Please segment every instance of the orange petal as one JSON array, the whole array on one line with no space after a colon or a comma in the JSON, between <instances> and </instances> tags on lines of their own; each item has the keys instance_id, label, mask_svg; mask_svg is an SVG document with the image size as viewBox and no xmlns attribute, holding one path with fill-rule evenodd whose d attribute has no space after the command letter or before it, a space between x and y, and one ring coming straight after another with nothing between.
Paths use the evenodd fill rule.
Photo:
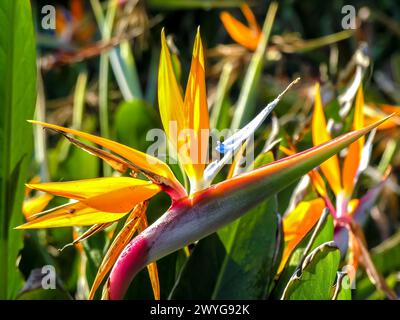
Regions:
<instances>
[{"instance_id":1,"label":"orange petal","mask_svg":"<svg viewBox=\"0 0 400 320\"><path fill-rule=\"evenodd\" d=\"M72 129L37 121L30 120L31 123L38 124L51 129L74 135L86 139L114 152L127 160L145 174L154 180L160 183L165 183L178 190L181 191L182 187L175 177L170 168L165 163L154 157L119 143L100 137L79 131Z\"/></svg>"},{"instance_id":2,"label":"orange petal","mask_svg":"<svg viewBox=\"0 0 400 320\"><path fill-rule=\"evenodd\" d=\"M31 217L34 219L16 228L17 229L31 229L50 228L61 227L84 226L111 222L116 221L124 216L129 212L121 213L116 213L104 212L91 208L80 202L66 204Z\"/></svg>"},{"instance_id":3,"label":"orange petal","mask_svg":"<svg viewBox=\"0 0 400 320\"><path fill-rule=\"evenodd\" d=\"M137 204L150 198L159 192L160 190L158 186L150 183L147 187L139 187L137 186L114 190L105 194L83 200L80 200L88 206L108 212L126 212L132 209Z\"/></svg>"},{"instance_id":4,"label":"orange petal","mask_svg":"<svg viewBox=\"0 0 400 320\"><path fill-rule=\"evenodd\" d=\"M250 28L252 30L256 33L259 34L261 33L261 30L259 26L253 13L247 3L242 3L240 7L242 12L245 17Z\"/></svg>"},{"instance_id":5,"label":"orange petal","mask_svg":"<svg viewBox=\"0 0 400 320\"><path fill-rule=\"evenodd\" d=\"M295 248L314 226L317 222L325 206L323 199L319 198L309 201L300 202L293 211L286 216L283 221L283 225L285 246L280 265L278 269L278 274L282 271L288 259Z\"/></svg>"},{"instance_id":6,"label":"orange petal","mask_svg":"<svg viewBox=\"0 0 400 320\"><path fill-rule=\"evenodd\" d=\"M389 114L394 113L400 114L400 106L396 106L384 104L380 104L379 106L382 111Z\"/></svg>"},{"instance_id":7,"label":"orange petal","mask_svg":"<svg viewBox=\"0 0 400 320\"><path fill-rule=\"evenodd\" d=\"M316 88L314 108L314 112L312 120L312 137L314 146L319 145L332 139L329 133L326 128L326 122L322 105L320 90L319 84L317 82ZM333 191L337 194L341 191L340 174L339 165L337 155L335 155L320 165L322 171Z\"/></svg>"},{"instance_id":8,"label":"orange petal","mask_svg":"<svg viewBox=\"0 0 400 320\"><path fill-rule=\"evenodd\" d=\"M158 75L158 98L160 114L164 129L167 135L169 140L175 149L178 150L178 145L177 136L181 129L185 128L185 118L183 104L183 100L180 89L176 79L169 50L165 36L164 30L162 30L161 37L161 51Z\"/></svg>"},{"instance_id":9,"label":"orange petal","mask_svg":"<svg viewBox=\"0 0 400 320\"><path fill-rule=\"evenodd\" d=\"M246 26L235 18L230 14L225 11L220 14L220 18L226 30L232 39L241 45L251 50L255 50L257 48L260 37L260 33L259 28L255 31L254 27L250 28ZM243 12L247 19L251 18L246 9Z\"/></svg>"},{"instance_id":10,"label":"orange petal","mask_svg":"<svg viewBox=\"0 0 400 320\"><path fill-rule=\"evenodd\" d=\"M70 0L70 6L72 18L76 21L81 21L84 17L84 9L85 11L84 5L82 0Z\"/></svg>"},{"instance_id":11,"label":"orange petal","mask_svg":"<svg viewBox=\"0 0 400 320\"><path fill-rule=\"evenodd\" d=\"M344 192L347 197L350 197L353 191L355 183L357 178L359 165L361 160L362 151L365 141L365 137L363 136L355 142L349 146L347 155L344 160L342 176L343 186ZM364 127L364 119L363 114L364 100L362 87L361 85L358 91L355 102L355 110L353 120L353 130L358 130Z\"/></svg>"},{"instance_id":12,"label":"orange petal","mask_svg":"<svg viewBox=\"0 0 400 320\"><path fill-rule=\"evenodd\" d=\"M357 208L360 202L360 200L358 199L353 199L349 201L347 211L349 216L353 216L356 211Z\"/></svg>"},{"instance_id":13,"label":"orange petal","mask_svg":"<svg viewBox=\"0 0 400 320\"><path fill-rule=\"evenodd\" d=\"M34 184L39 183L41 179L40 178L39 176L34 176L30 181L29 179L29 184ZM30 192L31 194L32 189L28 187L26 187L25 190L25 197L29 196Z\"/></svg>"},{"instance_id":14,"label":"orange petal","mask_svg":"<svg viewBox=\"0 0 400 320\"><path fill-rule=\"evenodd\" d=\"M28 222L31 218L31 216L36 214L42 211L46 208L48 204L53 198L53 196L48 194L43 194L24 201L22 210L25 217Z\"/></svg>"},{"instance_id":15,"label":"orange petal","mask_svg":"<svg viewBox=\"0 0 400 320\"><path fill-rule=\"evenodd\" d=\"M317 169L314 169L308 173L309 176L314 187L318 193L319 195L323 197L327 195L327 192L325 183L323 179L319 173ZM296 152L283 146L279 146L280 151L284 153L285 155L289 156L295 154Z\"/></svg>"},{"instance_id":16,"label":"orange petal","mask_svg":"<svg viewBox=\"0 0 400 320\"><path fill-rule=\"evenodd\" d=\"M365 125L368 125L376 121L380 120L384 118L389 114L394 112L399 114L400 110L400 107L388 105L373 105L373 107L368 105L364 105L364 117ZM384 130L391 129L397 127L400 123L400 118L398 115L390 119L381 125L377 130Z\"/></svg>"},{"instance_id":17,"label":"orange petal","mask_svg":"<svg viewBox=\"0 0 400 320\"><path fill-rule=\"evenodd\" d=\"M147 186L151 184L150 182L143 180L127 177L105 177L101 178L85 179L75 181L55 182L32 184L27 184L27 187L60 196L80 200L85 199L106 193L116 189L138 186Z\"/></svg>"},{"instance_id":18,"label":"orange petal","mask_svg":"<svg viewBox=\"0 0 400 320\"><path fill-rule=\"evenodd\" d=\"M147 267L152 287L155 300L160 300L160 288L158 272L157 266L156 262L151 262ZM146 215L142 215L139 222L138 231L140 233L144 231L148 226L148 223Z\"/></svg>"},{"instance_id":19,"label":"orange petal","mask_svg":"<svg viewBox=\"0 0 400 320\"><path fill-rule=\"evenodd\" d=\"M325 197L327 194L326 186L324 181L317 169L311 170L308 174L311 180L312 184L317 192L320 196Z\"/></svg>"},{"instance_id":20,"label":"orange petal","mask_svg":"<svg viewBox=\"0 0 400 320\"><path fill-rule=\"evenodd\" d=\"M96 292L98 288L118 258L120 254L130 240L133 236L139 226L140 219L145 213L147 209L147 203L146 202L137 205L131 213L128 218L124 226L115 238L104 257L100 266L97 272L96 277L92 285L89 295L89 299L93 299Z\"/></svg>"},{"instance_id":21,"label":"orange petal","mask_svg":"<svg viewBox=\"0 0 400 320\"><path fill-rule=\"evenodd\" d=\"M191 67L186 88L184 103L184 115L187 122L187 129L193 130L193 134L191 134L189 143L190 147L188 155L191 159L191 163L187 165L183 164L192 184L202 180L208 150L209 126L209 118L207 102L205 79L205 66L202 42L199 29L198 29L195 40L192 57Z\"/></svg>"},{"instance_id":22,"label":"orange petal","mask_svg":"<svg viewBox=\"0 0 400 320\"><path fill-rule=\"evenodd\" d=\"M60 196L79 200L86 205L92 208L102 211L116 213L123 213L129 211L137 204L152 197L160 191L160 187L150 182L138 179L125 177L110 177L108 178L100 178L75 181L50 183L46 183L35 185L29 185L33 188Z\"/></svg>"}]
</instances>

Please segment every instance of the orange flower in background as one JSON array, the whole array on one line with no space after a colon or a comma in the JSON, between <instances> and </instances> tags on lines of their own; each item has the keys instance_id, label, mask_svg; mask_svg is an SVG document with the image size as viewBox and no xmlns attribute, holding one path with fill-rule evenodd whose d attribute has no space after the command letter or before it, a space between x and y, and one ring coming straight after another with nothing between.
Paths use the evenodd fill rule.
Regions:
<instances>
[{"instance_id":1,"label":"orange flower in background","mask_svg":"<svg viewBox=\"0 0 400 320\"><path fill-rule=\"evenodd\" d=\"M69 0L69 10L66 9L60 6L57 8L56 21L56 35L64 41L69 42L72 40L81 43L85 43L89 42L92 38L96 30L95 24L91 19L89 15L85 15L85 2L82 0Z\"/></svg>"},{"instance_id":2,"label":"orange flower in background","mask_svg":"<svg viewBox=\"0 0 400 320\"><path fill-rule=\"evenodd\" d=\"M365 105L364 112L365 122L367 126L377 120L381 119L390 114L395 113L400 114L400 107L391 105L383 104L379 104L369 103ZM400 116L396 115L388 121L378 128L378 130L385 130L392 129L396 127L400 124Z\"/></svg>"},{"instance_id":3,"label":"orange flower in background","mask_svg":"<svg viewBox=\"0 0 400 320\"><path fill-rule=\"evenodd\" d=\"M260 39L261 35L261 29L257 22L255 17L249 6L244 2L240 7L243 14L247 21L248 27L241 22L235 18L228 12L224 11L220 14L220 18L226 30L232 39L241 45L247 48L252 51L256 49Z\"/></svg>"}]
</instances>

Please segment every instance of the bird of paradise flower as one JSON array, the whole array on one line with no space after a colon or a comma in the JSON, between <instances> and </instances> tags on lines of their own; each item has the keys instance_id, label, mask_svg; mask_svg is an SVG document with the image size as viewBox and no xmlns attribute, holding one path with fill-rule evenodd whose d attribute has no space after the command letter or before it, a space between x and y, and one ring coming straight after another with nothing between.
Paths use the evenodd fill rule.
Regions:
<instances>
[{"instance_id":1,"label":"bird of paradise flower","mask_svg":"<svg viewBox=\"0 0 400 320\"><path fill-rule=\"evenodd\" d=\"M358 222L364 219L367 207L375 201L390 172L390 167L385 173L380 183L365 194L361 199L353 198L356 185L359 179L360 174L368 165L374 134L371 135L366 143L364 136L353 143L349 146L340 171L339 158L335 155L320 165L321 170L336 198L336 206L332 202L327 187L319 171L315 169L309 173L310 180L319 197L313 200L300 202L284 219L284 231L285 247L279 270L281 272L295 248L310 231L319 219L325 207L329 208L335 223L335 240L343 251L349 249L348 263L350 280L354 282L356 273L361 260L364 267L378 288L384 291L389 298L395 299L396 295L388 286L375 267L366 248L364 235ZM312 121L312 139L315 146L331 139L327 126L320 94L319 84L316 84L314 110ZM362 86L360 86L356 96L352 127L354 131L364 127L364 98ZM281 147L282 151L288 154L294 154L291 150ZM394 126L393 118L383 126Z\"/></svg>"},{"instance_id":2,"label":"bird of paradise flower","mask_svg":"<svg viewBox=\"0 0 400 320\"><path fill-rule=\"evenodd\" d=\"M305 151L277 161L218 183L212 184L216 175L257 129L277 104L286 90L266 107L248 124L216 147L222 158L207 164L197 161L188 150L198 150L197 155L208 148L208 137L202 136L201 131L210 129L206 96L204 52L199 30L195 39L192 61L184 99L173 70L170 54L163 31L161 37L162 44L158 78L158 98L161 118L171 146L177 150L178 158L190 182L190 193L183 187L167 164L152 156L110 140L75 130L37 121L31 122L61 133L73 144L102 159L116 171L130 176L111 177L74 181L34 184L29 184L29 188L72 199L71 203L37 214L18 229L45 228L75 226L93 226L75 241L83 240L92 234L127 216L124 226L114 239L100 266L88 298L93 298L96 291L109 273L103 292L103 298L122 299L134 276L143 268L148 266L155 299L161 298L155 261L208 235L241 216L262 201L275 194L367 133L384 122L386 118L364 128L359 129ZM146 216L147 202L160 191L167 193L172 201L171 207L156 221L148 227ZM178 130L191 129L192 135L177 140L170 130L170 123L176 123ZM70 135L85 139L110 151L107 151L85 144ZM148 178L143 180L139 173ZM132 239L137 230L138 235Z\"/></svg>"}]
</instances>

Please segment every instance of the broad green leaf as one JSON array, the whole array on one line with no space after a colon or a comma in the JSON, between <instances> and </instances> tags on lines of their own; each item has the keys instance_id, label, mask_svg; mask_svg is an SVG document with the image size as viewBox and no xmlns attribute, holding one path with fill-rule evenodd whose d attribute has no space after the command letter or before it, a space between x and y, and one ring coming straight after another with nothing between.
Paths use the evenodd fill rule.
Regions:
<instances>
[{"instance_id":1,"label":"broad green leaf","mask_svg":"<svg viewBox=\"0 0 400 320\"><path fill-rule=\"evenodd\" d=\"M184 265L170 294L169 299L210 299L225 257L226 255L226 251L222 242L218 235L215 233L198 242L189 258ZM203 274L201 278L197 275Z\"/></svg>"},{"instance_id":2,"label":"broad green leaf","mask_svg":"<svg viewBox=\"0 0 400 320\"><path fill-rule=\"evenodd\" d=\"M339 267L340 259L340 252L334 242L327 242L317 247L307 256L302 264L301 269L289 282L282 299L293 300L330 300L332 296L332 292L335 279Z\"/></svg>"},{"instance_id":3,"label":"broad green leaf","mask_svg":"<svg viewBox=\"0 0 400 320\"><path fill-rule=\"evenodd\" d=\"M23 232L13 230L13 228L22 223L22 203L24 195L24 182L28 181L27 172L32 146L32 131L26 120L32 118L36 99L36 59L35 36L33 26L30 1L22 1L2 0L0 4L0 102L1 109L0 124L0 255L3 259L0 265L0 299L12 299L21 287L21 279L16 262L17 256L22 246Z\"/></svg>"},{"instance_id":4,"label":"broad green leaf","mask_svg":"<svg viewBox=\"0 0 400 320\"><path fill-rule=\"evenodd\" d=\"M293 251L289 258L285 268L280 275L275 288L272 293L272 296L277 299L281 297L286 286L303 256L305 248L310 245L310 241L313 234L317 232L315 239L311 245L310 249L313 250L319 246L326 242L332 241L334 236L334 230L333 217L329 214L327 218L321 227L319 231L314 227L308 234L296 247Z\"/></svg>"}]
</instances>

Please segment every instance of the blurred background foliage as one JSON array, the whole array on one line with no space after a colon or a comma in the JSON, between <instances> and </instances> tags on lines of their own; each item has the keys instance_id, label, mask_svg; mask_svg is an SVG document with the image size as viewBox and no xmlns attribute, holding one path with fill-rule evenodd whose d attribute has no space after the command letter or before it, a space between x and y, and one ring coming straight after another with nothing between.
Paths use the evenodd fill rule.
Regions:
<instances>
[{"instance_id":1,"label":"blurred background foliage","mask_svg":"<svg viewBox=\"0 0 400 320\"><path fill-rule=\"evenodd\" d=\"M161 29L165 28L173 54L175 73L184 84L189 71L194 34L199 25L207 56L207 89L212 122L216 128L226 128L235 116L236 104L245 85L245 77L252 60L252 52L233 42L218 17L223 9L243 21L239 6L241 2L234 0L175 0L119 1L120 5L114 10L108 1L93 0L83 1L81 8L75 0L53 1L57 11L57 30L43 30L41 9L48 1L32 0L38 62L38 95L35 118L110 138L143 151L151 144L145 135L152 128L162 128L157 106L157 75ZM400 59L400 3L396 1L306 1L284 0L280 2L260 71L251 88L252 101L246 101L245 118L250 118L277 95L291 79L301 76L301 84L289 93L274 112L280 123L280 138L295 141L299 150L311 146L311 135L307 126L313 101L313 85L318 81L322 83L327 118L339 119L337 95L347 86L348 77L341 75L362 43L366 43L370 63L364 74L364 99L370 103L400 105ZM162 298L279 298L279 284L271 291L275 279L259 276L277 268L274 254L280 250L276 236L280 231L280 218L263 210L246 216L237 223L199 242L190 259L181 251L169 255L158 262ZM18 270L10 271L22 274L9 293L1 293L1 297L25 299L85 299L102 257L114 234L112 230L100 233L76 246L66 247L61 253L59 249L72 241L81 230L63 229L12 231L13 223L8 232L24 243L9 259L18 262ZM392 151L388 156L393 167L390 185L384 189L364 227L373 258L390 285L399 293L400 250L399 225L399 189L397 181L399 175L398 128L385 132L377 140L371 162L378 165L385 150L390 147ZM73 146L60 135L34 128L34 149L28 173L24 173L25 183L37 175L43 181L66 181L110 175L112 170L98 159ZM149 276L144 269L129 288L126 299L153 299ZM385 296L372 285L364 272L360 269L353 295L356 299L381 299ZM57 290L42 290L37 279L38 268L48 264L55 266L58 275ZM345 32L341 25L343 14L340 9L347 4L353 4L357 11L358 29ZM150 224L169 207L169 198L161 193L151 203L148 211ZM285 213L294 185L278 195L278 204L263 203L273 211ZM269 1L248 1L261 27L268 8ZM264 125L258 134L257 146L260 151L271 131L271 125ZM244 283L230 287L230 277L243 277ZM53 198L48 207L63 204L64 198ZM176 176L181 177L180 170L175 167ZM333 35L329 40L322 37Z\"/></svg>"}]
</instances>

